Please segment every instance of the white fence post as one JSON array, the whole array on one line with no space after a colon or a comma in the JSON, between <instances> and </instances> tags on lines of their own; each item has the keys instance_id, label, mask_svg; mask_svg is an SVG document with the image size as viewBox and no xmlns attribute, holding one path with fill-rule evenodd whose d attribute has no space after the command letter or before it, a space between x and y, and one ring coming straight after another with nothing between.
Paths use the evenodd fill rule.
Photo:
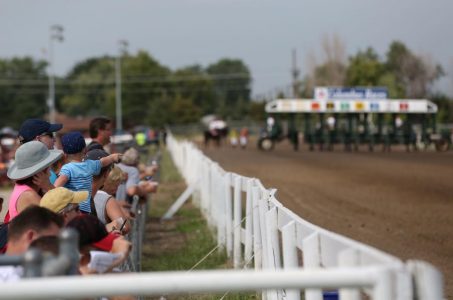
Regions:
<instances>
[{"instance_id":1,"label":"white fence post","mask_svg":"<svg viewBox=\"0 0 453 300\"><path fill-rule=\"evenodd\" d=\"M392 279L393 277L389 269L384 269L382 270L377 272L376 277L376 284L374 288L373 295L373 299L376 300L381 300L392 299Z\"/></svg>"},{"instance_id":2,"label":"white fence post","mask_svg":"<svg viewBox=\"0 0 453 300\"><path fill-rule=\"evenodd\" d=\"M407 264L409 269L413 276L414 280L416 284L415 287L416 287L415 291L417 299L423 300L434 299L444 299L443 288L443 277L441 273L432 265L423 261L414 260L410 260Z\"/></svg>"},{"instance_id":3,"label":"white fence post","mask_svg":"<svg viewBox=\"0 0 453 300\"><path fill-rule=\"evenodd\" d=\"M276 269L281 269L281 255L280 251L278 231L277 222L277 208L275 207L269 210L265 215L267 230L267 235L269 262L270 266Z\"/></svg>"},{"instance_id":4,"label":"white fence post","mask_svg":"<svg viewBox=\"0 0 453 300\"><path fill-rule=\"evenodd\" d=\"M296 241L296 229L295 222L291 221L286 225L282 228L282 242L283 258L284 270L293 270L299 267L297 254ZM300 290L286 290L286 300L300 300Z\"/></svg>"},{"instance_id":5,"label":"white fence post","mask_svg":"<svg viewBox=\"0 0 453 300\"><path fill-rule=\"evenodd\" d=\"M216 208L217 214L216 212L217 228L217 243L220 247L220 251L225 250L223 249L226 245L226 214L225 203L226 205L225 196L225 181L223 177L220 173L219 167L216 170L216 192L215 199L213 199L216 204Z\"/></svg>"},{"instance_id":6,"label":"white fence post","mask_svg":"<svg viewBox=\"0 0 453 300\"><path fill-rule=\"evenodd\" d=\"M277 223L277 208L273 207L265 214L267 230L268 251L269 259L269 264L276 270L281 270L281 254L280 250L278 230ZM272 294L272 298L281 299L283 298L283 290L272 290L268 292Z\"/></svg>"},{"instance_id":7,"label":"white fence post","mask_svg":"<svg viewBox=\"0 0 453 300\"><path fill-rule=\"evenodd\" d=\"M233 234L232 229L233 231L232 224L232 210L231 187L231 173L226 173L224 183L225 181L225 209L226 237L226 243L227 255L230 259L233 255Z\"/></svg>"},{"instance_id":8,"label":"white fence post","mask_svg":"<svg viewBox=\"0 0 453 300\"><path fill-rule=\"evenodd\" d=\"M341 267L351 267L358 266L359 264L359 252L355 249L349 248L340 252L338 256L338 265ZM345 300L359 300L361 299L360 295L360 291L357 289L347 288L343 288L339 290L340 299Z\"/></svg>"},{"instance_id":9,"label":"white fence post","mask_svg":"<svg viewBox=\"0 0 453 300\"><path fill-rule=\"evenodd\" d=\"M260 197L258 202L259 206L259 215L258 219L260 223L260 228L262 252L262 269L266 270L273 269L269 262L269 256L268 252L270 251L269 246L267 232L267 227L265 219L265 213L269 210L268 203L268 190L261 190ZM272 300L277 298L276 292L271 291L262 291L262 300Z\"/></svg>"},{"instance_id":10,"label":"white fence post","mask_svg":"<svg viewBox=\"0 0 453 300\"><path fill-rule=\"evenodd\" d=\"M209 217L208 219L208 223L211 228L216 224L216 221L214 213L215 213L215 177L215 164L211 162L211 163L208 164L209 183L208 190L209 199L208 197L206 205L207 211L207 213Z\"/></svg>"},{"instance_id":11,"label":"white fence post","mask_svg":"<svg viewBox=\"0 0 453 300\"><path fill-rule=\"evenodd\" d=\"M253 228L253 220L252 205L253 207L252 199L252 195L253 179L248 179L246 187L246 205L245 228L245 243L244 256L244 260L246 264L246 268L249 265L252 258L253 244L253 236L252 232Z\"/></svg>"},{"instance_id":12,"label":"white fence post","mask_svg":"<svg viewBox=\"0 0 453 300\"><path fill-rule=\"evenodd\" d=\"M210 199L210 184L211 180L210 175L210 167L211 163L207 160L203 160L203 166L204 174L203 174L205 185L204 183L205 194L204 192L204 197L202 199L201 207L203 215L207 220L209 225L210 223L210 217L208 212L208 208Z\"/></svg>"},{"instance_id":13,"label":"white fence post","mask_svg":"<svg viewBox=\"0 0 453 300\"><path fill-rule=\"evenodd\" d=\"M260 223L261 244L262 248L262 267L263 269L267 269L269 268L268 257L268 253L267 232L267 227L265 221L265 214L268 210L268 206L267 199L262 196L267 192L265 191L261 191L260 196L260 198L258 202L259 208L259 215L258 219Z\"/></svg>"},{"instance_id":14,"label":"white fence post","mask_svg":"<svg viewBox=\"0 0 453 300\"><path fill-rule=\"evenodd\" d=\"M316 269L320 268L321 263L320 252L320 247L319 234L315 232L303 240L303 258L304 268L311 269ZM323 298L322 291L317 289L307 289L305 292L305 300L322 300Z\"/></svg>"},{"instance_id":15,"label":"white fence post","mask_svg":"<svg viewBox=\"0 0 453 300\"><path fill-rule=\"evenodd\" d=\"M234 214L233 228L234 238L234 254L233 256L234 268L240 268L242 256L241 255L241 217L242 213L241 192L242 191L241 186L241 176L236 175L234 179L234 204L233 208Z\"/></svg>"},{"instance_id":16,"label":"white fence post","mask_svg":"<svg viewBox=\"0 0 453 300\"><path fill-rule=\"evenodd\" d=\"M260 217L259 207L260 191L258 187L254 186L252 189L252 206L253 216L252 220L253 224L253 241L254 263L254 267L256 271L262 268L262 260L263 254L262 250L263 246L262 245L262 241L259 215Z\"/></svg>"}]
</instances>

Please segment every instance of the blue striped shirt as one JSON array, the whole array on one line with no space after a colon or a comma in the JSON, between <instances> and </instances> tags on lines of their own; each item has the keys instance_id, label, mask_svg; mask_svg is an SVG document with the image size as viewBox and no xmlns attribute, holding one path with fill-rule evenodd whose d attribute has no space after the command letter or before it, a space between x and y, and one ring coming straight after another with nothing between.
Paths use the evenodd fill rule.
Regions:
<instances>
[{"instance_id":1,"label":"blue striped shirt","mask_svg":"<svg viewBox=\"0 0 453 300\"><path fill-rule=\"evenodd\" d=\"M89 193L88 197L85 201L81 202L79 206L82 211L89 213L91 212L90 200L91 196L93 175L99 175L102 166L100 160L88 160L81 162L71 162L64 165L60 171L59 175L65 175L68 179L68 180L64 187L65 187L73 191L88 191Z\"/></svg>"}]
</instances>

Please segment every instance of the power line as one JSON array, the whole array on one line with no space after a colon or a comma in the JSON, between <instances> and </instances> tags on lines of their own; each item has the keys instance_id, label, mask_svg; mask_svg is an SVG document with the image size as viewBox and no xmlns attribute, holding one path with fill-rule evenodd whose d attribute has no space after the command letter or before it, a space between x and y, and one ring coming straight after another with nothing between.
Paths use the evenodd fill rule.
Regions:
<instances>
[{"instance_id":1,"label":"power line","mask_svg":"<svg viewBox=\"0 0 453 300\"><path fill-rule=\"evenodd\" d=\"M129 88L125 88L123 91L124 94L141 94L161 92L165 93L174 92L172 93L185 92L196 92L211 91L215 93L217 91L211 87L198 87L176 86L168 86L166 87L151 87ZM63 88L59 88L56 93L59 95L65 94L72 95L97 94L100 94L113 91L113 86L111 87L103 87L98 89L80 88L75 89ZM44 87L40 89L20 89L13 91L5 91L2 93L27 94L47 94L48 91ZM252 90L249 88L244 88L244 86L235 84L236 85L230 85L222 88L222 90L229 91L237 91ZM0 89L0 96L2 91Z\"/></svg>"},{"instance_id":2,"label":"power line","mask_svg":"<svg viewBox=\"0 0 453 300\"><path fill-rule=\"evenodd\" d=\"M253 80L249 73L233 73L235 74L195 75L169 75L164 77L160 76L141 75L131 76L123 76L123 83L163 83L174 82L193 81L204 80L208 81L211 80L242 79L248 79ZM60 84L84 85L107 84L115 84L115 78L108 78L104 79L86 81L78 79L58 79L56 83ZM48 83L46 79L13 79L6 77L0 77L0 85L10 85L14 84L29 85L47 85Z\"/></svg>"}]
</instances>

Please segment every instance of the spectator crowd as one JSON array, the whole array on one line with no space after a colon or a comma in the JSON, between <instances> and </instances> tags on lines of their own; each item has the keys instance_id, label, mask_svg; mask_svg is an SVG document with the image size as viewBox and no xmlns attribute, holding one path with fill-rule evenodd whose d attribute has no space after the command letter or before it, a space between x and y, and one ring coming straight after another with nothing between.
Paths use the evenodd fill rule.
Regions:
<instances>
[{"instance_id":1,"label":"spectator crowd","mask_svg":"<svg viewBox=\"0 0 453 300\"><path fill-rule=\"evenodd\" d=\"M109 118L99 117L90 121L89 130L91 141L87 146L83 133L72 131L61 136L59 144L61 149L56 149L56 135L63 128L63 124L53 124L40 119L29 119L24 121L19 130L18 147L15 153L14 160L8 169L7 176L14 184L6 209L6 216L0 224L0 255L21 256L30 248L36 248L49 255L58 256L58 235L63 228L72 228L78 233L80 258L78 272L80 276L121 271L117 268L126 261L130 253L132 245L125 237L131 229L131 222L134 218L134 213L131 209L132 199L138 196L144 202L148 194L157 192L158 183L152 179L159 167L155 162L148 166L141 164L139 151L132 147L121 153L108 153L113 124ZM22 266L4 265L0 267L0 282L8 282L20 280L25 275ZM100 253L108 259L109 264L100 269L90 263L94 256L99 257Z\"/></svg>"}]
</instances>

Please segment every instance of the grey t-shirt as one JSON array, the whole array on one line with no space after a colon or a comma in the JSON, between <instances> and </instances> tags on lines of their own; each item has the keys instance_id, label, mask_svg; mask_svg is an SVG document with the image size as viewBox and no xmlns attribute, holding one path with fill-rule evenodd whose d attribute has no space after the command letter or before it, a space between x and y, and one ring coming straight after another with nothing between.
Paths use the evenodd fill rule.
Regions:
<instances>
[{"instance_id":1,"label":"grey t-shirt","mask_svg":"<svg viewBox=\"0 0 453 300\"><path fill-rule=\"evenodd\" d=\"M127 189L130 187L136 186L139 184L140 178L139 171L136 167L132 166L129 166L121 163L116 165L117 166L124 172L127 173L128 177L127 181L125 183L121 183L118 188L116 194L116 199L119 200L126 200L127 198Z\"/></svg>"},{"instance_id":2,"label":"grey t-shirt","mask_svg":"<svg viewBox=\"0 0 453 300\"><path fill-rule=\"evenodd\" d=\"M112 196L104 191L100 190L99 190L94 197L94 201L97 215L98 219L104 224L107 224L106 213L106 206L107 202Z\"/></svg>"}]
</instances>

